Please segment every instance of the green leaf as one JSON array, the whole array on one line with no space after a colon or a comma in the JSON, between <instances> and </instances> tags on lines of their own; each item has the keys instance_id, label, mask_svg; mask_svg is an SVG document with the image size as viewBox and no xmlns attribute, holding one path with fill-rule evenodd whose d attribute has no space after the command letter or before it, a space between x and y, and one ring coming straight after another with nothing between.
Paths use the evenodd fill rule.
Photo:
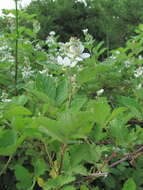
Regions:
<instances>
[{"instance_id":1,"label":"green leaf","mask_svg":"<svg viewBox=\"0 0 143 190\"><path fill-rule=\"evenodd\" d=\"M95 75L103 74L104 76L104 73L109 71L111 67L112 66L105 64L101 64L103 65L98 65L90 67L87 67L82 70L82 71L77 74L77 81L81 84L88 82L92 80L97 76Z\"/></svg>"},{"instance_id":2,"label":"green leaf","mask_svg":"<svg viewBox=\"0 0 143 190\"><path fill-rule=\"evenodd\" d=\"M45 93L35 90L31 90L30 92L33 96L37 98L38 101L47 103L53 105L54 104L54 100L46 95Z\"/></svg>"},{"instance_id":3,"label":"green leaf","mask_svg":"<svg viewBox=\"0 0 143 190\"><path fill-rule=\"evenodd\" d=\"M32 113L26 108L22 106L13 105L6 111L5 111L4 115L6 119L12 120L11 119L17 116L22 116L31 115Z\"/></svg>"},{"instance_id":4,"label":"green leaf","mask_svg":"<svg viewBox=\"0 0 143 190\"><path fill-rule=\"evenodd\" d=\"M93 117L93 119L97 124L102 125L105 123L107 118L109 117L111 109L107 102L108 101L104 98L100 98L96 100L93 100L89 101L87 108L88 109L90 110Z\"/></svg>"},{"instance_id":5,"label":"green leaf","mask_svg":"<svg viewBox=\"0 0 143 190\"><path fill-rule=\"evenodd\" d=\"M68 96L68 82L66 79L61 81L60 82L56 90L56 100L58 104L59 105L63 103L67 98Z\"/></svg>"},{"instance_id":6,"label":"green leaf","mask_svg":"<svg viewBox=\"0 0 143 190\"><path fill-rule=\"evenodd\" d=\"M49 77L41 74L37 74L36 79L36 86L37 90L38 90L48 95L48 97L52 98L50 99L55 99L56 95L56 83L54 78L53 77Z\"/></svg>"},{"instance_id":7,"label":"green leaf","mask_svg":"<svg viewBox=\"0 0 143 190\"><path fill-rule=\"evenodd\" d=\"M67 176L66 174L66 176L62 175L58 176L57 178L53 179L49 179L48 181L44 186L44 190L52 190L53 188L57 189L63 186L64 185L68 184L74 181L75 181L75 177L71 176Z\"/></svg>"},{"instance_id":8,"label":"green leaf","mask_svg":"<svg viewBox=\"0 0 143 190\"><path fill-rule=\"evenodd\" d=\"M129 97L121 96L119 96L118 99L119 103L124 106L128 108L129 108L129 109L134 115L135 116L140 119L142 119L143 115L140 104L134 99Z\"/></svg>"},{"instance_id":9,"label":"green leaf","mask_svg":"<svg viewBox=\"0 0 143 190\"><path fill-rule=\"evenodd\" d=\"M32 176L26 168L21 165L15 165L14 170L15 170L15 174L16 178L18 181L17 185L18 189L20 189L24 190L30 188L30 187L32 184Z\"/></svg>"},{"instance_id":10,"label":"green leaf","mask_svg":"<svg viewBox=\"0 0 143 190\"><path fill-rule=\"evenodd\" d=\"M115 118L127 110L128 109L124 107L121 107L114 109L110 116L109 117L107 122L108 122Z\"/></svg>"},{"instance_id":11,"label":"green leaf","mask_svg":"<svg viewBox=\"0 0 143 190\"><path fill-rule=\"evenodd\" d=\"M53 138L62 142L64 141L62 134L61 134L57 124L57 121L44 117L37 117L32 124L32 126L33 126L37 127L36 126L40 129L38 130L52 137Z\"/></svg>"},{"instance_id":12,"label":"green leaf","mask_svg":"<svg viewBox=\"0 0 143 190\"><path fill-rule=\"evenodd\" d=\"M4 134L0 137L0 148L2 148L3 146L3 148L8 146L16 144L17 136L16 132L11 130L6 130L2 133Z\"/></svg>"},{"instance_id":13,"label":"green leaf","mask_svg":"<svg viewBox=\"0 0 143 190\"><path fill-rule=\"evenodd\" d=\"M43 159L40 159L36 160L36 161L34 165L35 171L35 176L38 177L44 174L47 169L47 167L45 161Z\"/></svg>"},{"instance_id":14,"label":"green leaf","mask_svg":"<svg viewBox=\"0 0 143 190\"><path fill-rule=\"evenodd\" d=\"M81 185L80 188L80 190L89 190L89 188L85 185Z\"/></svg>"},{"instance_id":15,"label":"green leaf","mask_svg":"<svg viewBox=\"0 0 143 190\"><path fill-rule=\"evenodd\" d=\"M15 144L9 145L5 147L1 147L0 150L0 155L4 156L8 156L12 155L23 142L25 140L26 136L24 133L23 135L16 140Z\"/></svg>"},{"instance_id":16,"label":"green leaf","mask_svg":"<svg viewBox=\"0 0 143 190\"><path fill-rule=\"evenodd\" d=\"M20 95L22 96L14 97L12 100L12 102L16 104L18 104L22 106L23 106L27 103L28 99L28 97L24 95Z\"/></svg>"},{"instance_id":17,"label":"green leaf","mask_svg":"<svg viewBox=\"0 0 143 190\"><path fill-rule=\"evenodd\" d=\"M94 188L92 189L94 190L100 190L98 186Z\"/></svg>"},{"instance_id":18,"label":"green leaf","mask_svg":"<svg viewBox=\"0 0 143 190\"><path fill-rule=\"evenodd\" d=\"M16 116L12 121L12 126L15 130L19 131L23 131L25 128L29 128L29 124L32 122L32 118L20 116Z\"/></svg>"},{"instance_id":19,"label":"green leaf","mask_svg":"<svg viewBox=\"0 0 143 190\"><path fill-rule=\"evenodd\" d=\"M75 190L77 189L73 186L67 186L65 187L64 187L60 190Z\"/></svg>"},{"instance_id":20,"label":"green leaf","mask_svg":"<svg viewBox=\"0 0 143 190\"><path fill-rule=\"evenodd\" d=\"M77 165L77 166L72 168L71 171L73 174L78 174L85 175L86 177L87 173L87 169L82 165Z\"/></svg>"},{"instance_id":21,"label":"green leaf","mask_svg":"<svg viewBox=\"0 0 143 190\"><path fill-rule=\"evenodd\" d=\"M78 73L77 77L77 81L81 84L82 84L91 80L94 79L95 76L97 72L95 69L95 67L90 67L92 68L89 67L84 68L80 73Z\"/></svg>"},{"instance_id":22,"label":"green leaf","mask_svg":"<svg viewBox=\"0 0 143 190\"><path fill-rule=\"evenodd\" d=\"M78 143L74 145L70 148L71 162L72 168L75 168L79 165L81 165L81 162L85 160L88 160L89 158L90 153L89 148L90 147L86 144L78 144Z\"/></svg>"},{"instance_id":23,"label":"green leaf","mask_svg":"<svg viewBox=\"0 0 143 190\"><path fill-rule=\"evenodd\" d=\"M81 96L79 95L75 97L71 103L71 108L74 112L75 109L75 111L79 111L87 101L88 100L86 96Z\"/></svg>"},{"instance_id":24,"label":"green leaf","mask_svg":"<svg viewBox=\"0 0 143 190\"><path fill-rule=\"evenodd\" d=\"M133 179L131 178L129 178L124 184L122 190L136 190L136 185Z\"/></svg>"},{"instance_id":25,"label":"green leaf","mask_svg":"<svg viewBox=\"0 0 143 190\"><path fill-rule=\"evenodd\" d=\"M125 145L129 142L127 140L129 136L129 132L127 126L123 125L121 121L116 119L112 121L111 124L110 128L109 131L110 129L110 134L115 138L117 142L116 143L120 145L121 143L121 145Z\"/></svg>"}]
</instances>

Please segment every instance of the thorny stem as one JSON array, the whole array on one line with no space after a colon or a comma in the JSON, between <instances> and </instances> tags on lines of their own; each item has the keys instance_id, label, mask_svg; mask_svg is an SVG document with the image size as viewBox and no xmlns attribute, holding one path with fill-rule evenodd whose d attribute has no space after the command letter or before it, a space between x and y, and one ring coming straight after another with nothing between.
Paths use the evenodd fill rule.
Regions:
<instances>
[{"instance_id":1,"label":"thorny stem","mask_svg":"<svg viewBox=\"0 0 143 190\"><path fill-rule=\"evenodd\" d=\"M143 153L143 146L140 147L140 148L131 153L127 154L121 159L109 165L109 167L113 168L114 167L119 164L127 160L131 160L131 161L133 160ZM108 174L108 172L104 172L98 171L94 173L92 173L90 174L77 181L76 183L79 184L86 180L91 180L93 178L102 177L106 177ZM115 155L114 152L108 159L106 162L106 164L108 164L107 162L112 160L110 159L116 156Z\"/></svg>"},{"instance_id":2,"label":"thorny stem","mask_svg":"<svg viewBox=\"0 0 143 190\"><path fill-rule=\"evenodd\" d=\"M16 16L15 20L16 24L16 33L15 48L15 78L14 76L15 83L15 94L16 96L18 92L17 91L17 86L18 72L18 63L19 65L18 56L18 49L19 35L19 23L18 25L19 20L18 9L18 5L17 0L15 0L15 4Z\"/></svg>"},{"instance_id":3,"label":"thorny stem","mask_svg":"<svg viewBox=\"0 0 143 190\"><path fill-rule=\"evenodd\" d=\"M71 77L69 80L69 93L68 102L68 106L66 107L70 108L72 97L72 90Z\"/></svg>"},{"instance_id":4,"label":"thorny stem","mask_svg":"<svg viewBox=\"0 0 143 190\"><path fill-rule=\"evenodd\" d=\"M110 168L112 168L121 163L127 160L131 160L131 161L138 157L139 155L143 153L143 146L141 147L135 151L131 153L127 154L121 159L109 165ZM90 174L90 175L85 178L88 179L94 177L106 176L108 173L102 173L98 171L98 172ZM108 161L112 160L110 159L116 156L113 154L112 153L111 157L109 157Z\"/></svg>"},{"instance_id":5,"label":"thorny stem","mask_svg":"<svg viewBox=\"0 0 143 190\"><path fill-rule=\"evenodd\" d=\"M67 108L68 110L70 108L72 97L72 89L71 76L69 69L67 67L66 72L66 74L68 82L68 95Z\"/></svg>"},{"instance_id":6,"label":"thorny stem","mask_svg":"<svg viewBox=\"0 0 143 190\"><path fill-rule=\"evenodd\" d=\"M61 174L62 166L63 166L64 156L66 149L67 145L66 144L62 144L61 149L61 160L60 161L59 172L57 173Z\"/></svg>"},{"instance_id":7,"label":"thorny stem","mask_svg":"<svg viewBox=\"0 0 143 190\"><path fill-rule=\"evenodd\" d=\"M133 159L137 157L135 156L141 155L138 153L143 153L142 150L143 152L143 146L141 147L132 153L130 153L126 155L121 159L115 162L110 165L109 166L113 168L114 167L119 164L127 160L135 160Z\"/></svg>"},{"instance_id":8,"label":"thorny stem","mask_svg":"<svg viewBox=\"0 0 143 190\"><path fill-rule=\"evenodd\" d=\"M49 162L51 169L52 169L56 172L54 173L58 173L55 167L52 159L47 149L47 147L45 143L46 142L42 142L44 143L45 150L48 157Z\"/></svg>"}]
</instances>

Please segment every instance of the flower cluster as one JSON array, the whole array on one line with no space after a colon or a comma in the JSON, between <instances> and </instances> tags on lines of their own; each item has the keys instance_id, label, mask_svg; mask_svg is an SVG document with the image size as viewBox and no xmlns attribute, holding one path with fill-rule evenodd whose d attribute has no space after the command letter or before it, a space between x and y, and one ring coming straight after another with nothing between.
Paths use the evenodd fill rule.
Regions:
<instances>
[{"instance_id":1,"label":"flower cluster","mask_svg":"<svg viewBox=\"0 0 143 190\"><path fill-rule=\"evenodd\" d=\"M130 60L126 60L124 63L126 68L127 68L131 66L131 61Z\"/></svg>"},{"instance_id":2,"label":"flower cluster","mask_svg":"<svg viewBox=\"0 0 143 190\"><path fill-rule=\"evenodd\" d=\"M90 54L88 53L84 53L84 47L82 43L79 39L72 37L69 42L65 43L61 43L60 51L59 49L60 54L57 58L57 62L60 66L61 65L65 67L67 66L71 67L74 67L78 62L82 61L84 61L82 60L90 57Z\"/></svg>"},{"instance_id":3,"label":"flower cluster","mask_svg":"<svg viewBox=\"0 0 143 190\"><path fill-rule=\"evenodd\" d=\"M11 99L8 99L8 94L4 92L2 92L2 95L0 97L1 102L5 102L6 103L11 102Z\"/></svg>"},{"instance_id":4,"label":"flower cluster","mask_svg":"<svg viewBox=\"0 0 143 190\"><path fill-rule=\"evenodd\" d=\"M141 67L139 67L135 70L134 75L136 78L141 77L139 76L143 75L143 67L139 66Z\"/></svg>"},{"instance_id":5,"label":"flower cluster","mask_svg":"<svg viewBox=\"0 0 143 190\"><path fill-rule=\"evenodd\" d=\"M34 72L30 66L26 66L28 67L24 66L22 69L22 75L24 79L27 78L28 78L33 75Z\"/></svg>"}]
</instances>

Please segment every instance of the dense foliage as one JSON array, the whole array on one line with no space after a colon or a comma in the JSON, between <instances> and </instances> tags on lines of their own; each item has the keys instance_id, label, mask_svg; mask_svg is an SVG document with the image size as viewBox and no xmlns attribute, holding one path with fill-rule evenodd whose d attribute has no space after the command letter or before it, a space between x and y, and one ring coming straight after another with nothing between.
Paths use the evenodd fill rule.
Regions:
<instances>
[{"instance_id":1,"label":"dense foliage","mask_svg":"<svg viewBox=\"0 0 143 190\"><path fill-rule=\"evenodd\" d=\"M143 26L141 23L135 31L136 35L125 42L125 46L113 50L105 49L103 42L97 43L87 30L82 31L84 37L82 41L75 37L71 37L67 42L60 42L58 37L54 31L50 31L45 40L41 40L37 37L41 29L39 23L35 18L35 14L28 14L26 10L5 11L6 15L4 19L9 22L11 27L5 30L0 37L0 136L0 189L5 190L116 190L142 190L143 186L143 117L143 90L142 86L143 76L143 59L142 55L143 49ZM101 57L108 51L109 56L102 61Z\"/></svg>"},{"instance_id":2,"label":"dense foliage","mask_svg":"<svg viewBox=\"0 0 143 190\"><path fill-rule=\"evenodd\" d=\"M129 37L134 34L135 29L138 24L143 23L143 18L142 14L143 6L143 1L141 0L86 0L86 5L80 1L72 0L36 0L31 3L27 9L28 13L32 13L37 14L37 20L40 22L41 26L38 36L41 39L45 39L50 31L54 30L60 37L60 41L67 41L72 36L76 36L83 39L82 29L88 28L90 33L98 42L105 41L105 46L111 49L116 47L116 48L124 44Z\"/></svg>"}]
</instances>

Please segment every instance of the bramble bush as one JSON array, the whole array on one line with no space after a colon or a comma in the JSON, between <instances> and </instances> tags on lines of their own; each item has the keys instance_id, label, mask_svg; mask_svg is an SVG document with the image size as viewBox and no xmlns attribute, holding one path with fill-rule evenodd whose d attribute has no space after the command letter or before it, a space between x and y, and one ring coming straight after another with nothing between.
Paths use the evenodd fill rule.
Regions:
<instances>
[{"instance_id":1,"label":"bramble bush","mask_svg":"<svg viewBox=\"0 0 143 190\"><path fill-rule=\"evenodd\" d=\"M110 56L100 62L101 56L108 50L103 47L103 41L97 44L87 29L83 30L84 37L84 41L72 36L67 43L59 42L59 38L54 31L50 32L45 41L38 40L36 36L40 29L40 25L35 19L34 15L28 15L24 10L20 11L17 10L17 0L16 2L16 11L5 11L11 25L10 30L2 34L0 38L0 88L1 86L0 106L0 188L4 190L104 190L142 190L143 186L142 178L143 176L143 139L143 111L142 107L143 93L142 85L143 75L143 60L142 56L143 46L143 25L141 24L136 30L136 35L126 42L126 46L110 51ZM18 24L18 21L24 18L27 17L27 23L34 25L32 29L27 28Z\"/></svg>"}]
</instances>

